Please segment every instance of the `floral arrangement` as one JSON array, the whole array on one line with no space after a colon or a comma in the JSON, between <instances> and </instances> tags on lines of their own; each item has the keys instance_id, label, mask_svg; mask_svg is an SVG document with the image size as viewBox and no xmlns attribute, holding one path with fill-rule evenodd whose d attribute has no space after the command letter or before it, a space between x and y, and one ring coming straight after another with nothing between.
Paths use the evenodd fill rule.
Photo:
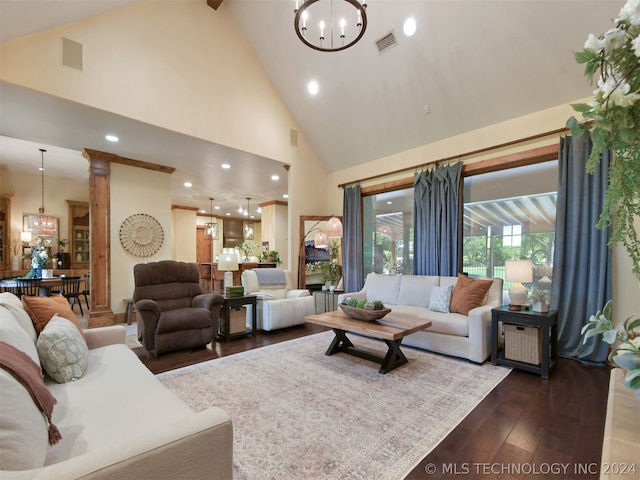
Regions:
<instances>
[{"instance_id":1,"label":"floral arrangement","mask_svg":"<svg viewBox=\"0 0 640 480\"><path fill-rule=\"evenodd\" d=\"M31 278L36 276L35 269L50 269L52 264L48 253L48 249L51 245L51 239L44 239L41 237L37 237L36 244L32 249L31 254L25 254L25 258L31 256L31 269L26 277Z\"/></svg>"},{"instance_id":2,"label":"floral arrangement","mask_svg":"<svg viewBox=\"0 0 640 480\"><path fill-rule=\"evenodd\" d=\"M634 319L630 317L621 325L614 327L611 318L612 305L610 300L604 307L603 312L599 312L595 315L590 317L589 322L583 327L582 332L584 336L584 343L589 338L596 335L601 334L605 342L612 345L617 342L620 342L618 346L610 352L609 359L614 361L617 366L626 370L625 382L625 386L636 391L636 395L640 400L640 334L636 329L640 329L640 318Z\"/></svg>"},{"instance_id":3,"label":"floral arrangement","mask_svg":"<svg viewBox=\"0 0 640 480\"><path fill-rule=\"evenodd\" d=\"M245 259L258 248L258 246L255 242L248 240L238 245L238 249L242 251Z\"/></svg>"},{"instance_id":4,"label":"floral arrangement","mask_svg":"<svg viewBox=\"0 0 640 480\"><path fill-rule=\"evenodd\" d=\"M588 36L583 49L575 53L577 63L585 64L585 74L591 84L597 73L597 86L589 103L572 105L574 109L582 114L586 122L581 125L573 116L566 122L573 136L579 138L585 130L591 131L593 147L587 166L587 171L594 172L604 150L611 149L615 154L609 166L609 185L598 225L599 229L612 226L610 245L622 242L633 262L633 272L640 280L640 237L634 226L634 219L640 216L640 137L637 133L640 127L640 0L628 0L620 11L614 27L598 37L592 34Z\"/></svg>"},{"instance_id":5,"label":"floral arrangement","mask_svg":"<svg viewBox=\"0 0 640 480\"><path fill-rule=\"evenodd\" d=\"M530 302L533 303L548 303L550 299L550 294L549 290L544 289L546 290L534 290L530 295Z\"/></svg>"}]
</instances>

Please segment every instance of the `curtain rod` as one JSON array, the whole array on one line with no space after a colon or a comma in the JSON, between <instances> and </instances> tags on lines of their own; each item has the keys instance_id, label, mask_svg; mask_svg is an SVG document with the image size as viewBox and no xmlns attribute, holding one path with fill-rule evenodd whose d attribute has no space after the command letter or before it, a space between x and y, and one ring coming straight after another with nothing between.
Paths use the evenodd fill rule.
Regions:
<instances>
[{"instance_id":1,"label":"curtain rod","mask_svg":"<svg viewBox=\"0 0 640 480\"><path fill-rule=\"evenodd\" d=\"M469 156L501 148L518 144L556 134L565 132L569 130L566 126L558 129L552 130L516 140L509 141L501 144L483 148L461 154L451 156L421 164L392 171L367 177L352 181L343 183L338 185L338 188L343 188L346 186L366 181L389 176L408 171L415 170L430 165L457 159L460 159Z\"/></svg>"}]
</instances>

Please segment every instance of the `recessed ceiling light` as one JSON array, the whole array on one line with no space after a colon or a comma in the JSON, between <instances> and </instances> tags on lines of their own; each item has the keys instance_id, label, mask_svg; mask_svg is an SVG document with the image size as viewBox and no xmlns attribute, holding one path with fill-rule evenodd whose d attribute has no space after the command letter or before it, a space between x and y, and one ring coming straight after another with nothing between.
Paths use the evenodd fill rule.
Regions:
<instances>
[{"instance_id":1,"label":"recessed ceiling light","mask_svg":"<svg viewBox=\"0 0 640 480\"><path fill-rule=\"evenodd\" d=\"M311 95L315 95L317 94L319 90L319 86L317 82L318 81L310 81L308 85L308 90Z\"/></svg>"},{"instance_id":2,"label":"recessed ceiling light","mask_svg":"<svg viewBox=\"0 0 640 480\"><path fill-rule=\"evenodd\" d=\"M188 188L192 187L192 183L190 182L184 182L184 186Z\"/></svg>"},{"instance_id":3,"label":"recessed ceiling light","mask_svg":"<svg viewBox=\"0 0 640 480\"><path fill-rule=\"evenodd\" d=\"M289 198L288 194L283 194L283 198L288 199Z\"/></svg>"},{"instance_id":4,"label":"recessed ceiling light","mask_svg":"<svg viewBox=\"0 0 640 480\"><path fill-rule=\"evenodd\" d=\"M226 216L230 216L232 214L228 212L227 211Z\"/></svg>"},{"instance_id":5,"label":"recessed ceiling light","mask_svg":"<svg viewBox=\"0 0 640 480\"><path fill-rule=\"evenodd\" d=\"M207 212L203 209L202 210L201 208L200 213L204 213L203 214Z\"/></svg>"},{"instance_id":6,"label":"recessed ceiling light","mask_svg":"<svg viewBox=\"0 0 640 480\"><path fill-rule=\"evenodd\" d=\"M411 17L405 20L403 27L403 31L406 36L412 36L415 34L416 30L416 22L414 18Z\"/></svg>"},{"instance_id":7,"label":"recessed ceiling light","mask_svg":"<svg viewBox=\"0 0 640 480\"><path fill-rule=\"evenodd\" d=\"M392 201L387 201L386 203L389 205L393 204L392 203Z\"/></svg>"},{"instance_id":8,"label":"recessed ceiling light","mask_svg":"<svg viewBox=\"0 0 640 480\"><path fill-rule=\"evenodd\" d=\"M105 136L105 139L111 142L118 142L119 140L120 139L116 136L111 134L109 134Z\"/></svg>"},{"instance_id":9,"label":"recessed ceiling light","mask_svg":"<svg viewBox=\"0 0 640 480\"><path fill-rule=\"evenodd\" d=\"M219 210L220 210L220 206L216 205L214 208L214 209Z\"/></svg>"},{"instance_id":10,"label":"recessed ceiling light","mask_svg":"<svg viewBox=\"0 0 640 480\"><path fill-rule=\"evenodd\" d=\"M230 164L226 163L224 163L220 166L224 169L229 169L231 168Z\"/></svg>"},{"instance_id":11,"label":"recessed ceiling light","mask_svg":"<svg viewBox=\"0 0 640 480\"><path fill-rule=\"evenodd\" d=\"M271 180L275 181L279 180L280 177L279 176L274 174L274 175L271 176Z\"/></svg>"}]
</instances>

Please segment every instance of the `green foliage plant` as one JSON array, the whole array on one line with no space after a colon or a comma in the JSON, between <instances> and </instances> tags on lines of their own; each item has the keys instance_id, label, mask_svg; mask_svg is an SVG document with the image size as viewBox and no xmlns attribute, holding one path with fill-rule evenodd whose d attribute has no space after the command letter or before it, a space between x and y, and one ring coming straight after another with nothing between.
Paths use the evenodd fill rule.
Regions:
<instances>
[{"instance_id":1,"label":"green foliage plant","mask_svg":"<svg viewBox=\"0 0 640 480\"><path fill-rule=\"evenodd\" d=\"M278 264L282 263L282 262L279 256L279 252L275 250L270 250L272 251L267 251L262 253L263 260L267 260L269 258L267 257L272 257L274 262Z\"/></svg>"},{"instance_id":2,"label":"green foliage plant","mask_svg":"<svg viewBox=\"0 0 640 480\"><path fill-rule=\"evenodd\" d=\"M597 87L590 102L571 106L582 115L584 121L580 122L573 116L566 122L574 137L579 138L586 129L591 132L593 147L587 165L587 171L593 173L601 160L601 153L610 148L614 153L608 172L608 188L597 228L613 227L609 244L622 243L632 259L634 275L640 279L640 238L633 222L640 216L640 33L640 0L628 0L615 20L615 26L599 37L589 34L583 49L575 53L577 63L585 64L585 75L591 84L597 76Z\"/></svg>"},{"instance_id":3,"label":"green foliage plant","mask_svg":"<svg viewBox=\"0 0 640 480\"><path fill-rule=\"evenodd\" d=\"M626 370L625 386L636 391L636 395L640 400L640 332L640 318L635 319L631 317L627 318L623 325L614 326L611 318L612 304L611 299L605 306L602 312L597 312L582 329L585 344L587 339L596 335L602 335L604 341L610 345L619 344L610 352L609 357L617 366Z\"/></svg>"}]
</instances>

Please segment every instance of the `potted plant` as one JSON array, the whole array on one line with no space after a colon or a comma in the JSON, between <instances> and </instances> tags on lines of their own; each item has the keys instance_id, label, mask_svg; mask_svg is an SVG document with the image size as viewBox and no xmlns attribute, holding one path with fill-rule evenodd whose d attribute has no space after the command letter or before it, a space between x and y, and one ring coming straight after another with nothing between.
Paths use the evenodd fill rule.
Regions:
<instances>
[{"instance_id":1,"label":"potted plant","mask_svg":"<svg viewBox=\"0 0 640 480\"><path fill-rule=\"evenodd\" d=\"M549 308L550 293L549 290L536 290L531 293L530 297L530 301L532 304L532 310L536 312L548 312Z\"/></svg>"},{"instance_id":2,"label":"potted plant","mask_svg":"<svg viewBox=\"0 0 640 480\"><path fill-rule=\"evenodd\" d=\"M640 212L640 137L637 133L638 118L640 118L640 19L637 0L628 0L620 11L614 27L598 37L592 34L588 36L583 49L575 53L576 62L585 64L585 75L591 84L596 74L597 86L589 103L571 105L586 120L582 124L572 116L567 123L573 136L577 138L585 131L590 131L593 147L587 166L587 171L593 172L601 159L601 153L610 148L614 153L608 168L609 185L598 224L599 228L612 227L610 245L622 243L631 257L634 275L640 279L640 233L633 225Z\"/></svg>"},{"instance_id":3,"label":"potted plant","mask_svg":"<svg viewBox=\"0 0 640 480\"><path fill-rule=\"evenodd\" d=\"M274 263L278 264L282 263L280 258L279 256L279 252L275 250L269 250L271 251L267 251L263 252L262 256L264 261L271 263L276 262Z\"/></svg>"},{"instance_id":4,"label":"potted plant","mask_svg":"<svg viewBox=\"0 0 640 480\"><path fill-rule=\"evenodd\" d=\"M618 346L610 352L609 357L616 365L626 371L625 386L636 391L636 395L640 400L640 334L637 330L640 326L640 318L634 319L630 317L621 325L615 327L611 319L612 303L609 299L602 312L596 313L583 328L581 332L584 336L584 343L590 337L601 334L604 341L612 345L619 341Z\"/></svg>"}]
</instances>

